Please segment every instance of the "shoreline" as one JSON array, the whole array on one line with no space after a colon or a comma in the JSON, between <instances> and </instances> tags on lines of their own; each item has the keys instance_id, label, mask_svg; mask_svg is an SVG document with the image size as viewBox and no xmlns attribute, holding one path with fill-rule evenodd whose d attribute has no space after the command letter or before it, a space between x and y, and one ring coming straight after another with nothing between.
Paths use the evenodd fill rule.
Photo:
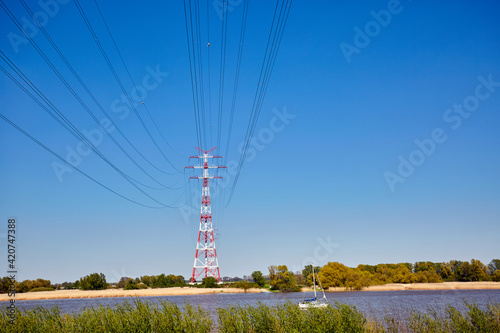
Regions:
<instances>
[{"instance_id":1,"label":"shoreline","mask_svg":"<svg viewBox=\"0 0 500 333\"><path fill-rule=\"evenodd\" d=\"M14 300L37 300L60 299L100 298L123 297L137 297L160 296L180 296L199 295L224 293L228 294L241 293L245 293L244 289L232 288L202 288L180 287L169 287L171 288L140 289L130 290L116 289L94 290L77 290L73 289L20 293L16 293ZM269 292L269 290L257 288L249 288L246 293L254 293ZM0 294L0 302L9 301L14 298L8 296L8 294Z\"/></svg>"},{"instance_id":2,"label":"shoreline","mask_svg":"<svg viewBox=\"0 0 500 333\"><path fill-rule=\"evenodd\" d=\"M226 293L226 294L247 293L257 293L270 292L266 289L260 288L251 288L246 290L235 288L208 288L173 287L169 288L146 289L132 290L115 289L97 290L61 290L37 292L16 293L15 298L9 297L8 294L0 294L0 302L9 301L13 299L18 300L38 300L61 299L98 298L123 297L173 296L179 296L200 295ZM400 291L423 290L479 290L500 289L500 282L445 282L441 283L392 284L378 285L365 288L359 291ZM330 288L324 292L356 292L337 287L338 288ZM304 287L301 292L306 292L313 291L313 288Z\"/></svg>"}]
</instances>

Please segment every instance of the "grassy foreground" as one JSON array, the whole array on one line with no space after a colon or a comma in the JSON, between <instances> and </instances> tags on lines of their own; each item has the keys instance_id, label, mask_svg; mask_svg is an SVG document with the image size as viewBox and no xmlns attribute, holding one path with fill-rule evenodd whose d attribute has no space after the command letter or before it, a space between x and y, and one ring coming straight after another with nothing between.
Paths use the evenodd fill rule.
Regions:
<instances>
[{"instance_id":1,"label":"grassy foreground","mask_svg":"<svg viewBox=\"0 0 500 333\"><path fill-rule=\"evenodd\" d=\"M500 332L500 303L489 304L486 309L481 309L474 303L463 302L467 310L463 313L451 305L446 308L445 315L441 317L432 309L426 313L414 312L402 322L388 317L382 322L371 322L353 306L337 303L323 309L300 310L295 304L289 303L273 306L268 306L260 303L255 306L232 306L217 309L217 323L213 322L209 313L199 307L186 305L181 308L170 302L160 301L160 304L135 299L133 303L125 301L113 307L106 306L90 307L77 314L61 314L57 306L50 309L40 307L25 311L16 310L16 318L14 324L9 323L9 319L4 308L0 315L0 332L7 332L495 332Z\"/></svg>"}]
</instances>

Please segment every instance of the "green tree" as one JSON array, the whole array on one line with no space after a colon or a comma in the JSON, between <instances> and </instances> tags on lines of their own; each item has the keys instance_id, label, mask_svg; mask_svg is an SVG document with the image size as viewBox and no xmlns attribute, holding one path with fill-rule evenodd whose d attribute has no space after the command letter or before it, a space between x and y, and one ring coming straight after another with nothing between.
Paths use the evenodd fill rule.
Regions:
<instances>
[{"instance_id":1,"label":"green tree","mask_svg":"<svg viewBox=\"0 0 500 333\"><path fill-rule=\"evenodd\" d=\"M353 290L361 290L366 287L370 286L371 282L372 275L367 271L363 271L359 269L354 269L350 268L352 269L347 270L344 285L346 289Z\"/></svg>"},{"instance_id":2,"label":"green tree","mask_svg":"<svg viewBox=\"0 0 500 333\"><path fill-rule=\"evenodd\" d=\"M105 275L102 273L93 273L80 279L80 289L85 290L99 290L106 289L107 284L106 281Z\"/></svg>"},{"instance_id":3,"label":"green tree","mask_svg":"<svg viewBox=\"0 0 500 333\"><path fill-rule=\"evenodd\" d=\"M414 268L414 265L410 263L401 263L403 264L407 267L410 272L413 272Z\"/></svg>"},{"instance_id":4,"label":"green tree","mask_svg":"<svg viewBox=\"0 0 500 333\"><path fill-rule=\"evenodd\" d=\"M369 265L359 264L357 268L363 271L366 271L373 274L374 273L376 272L377 266L375 265Z\"/></svg>"},{"instance_id":5,"label":"green tree","mask_svg":"<svg viewBox=\"0 0 500 333\"><path fill-rule=\"evenodd\" d=\"M304 269L302 270L302 274L305 280L307 286L312 286L313 283L312 274L313 269L312 271L313 266L311 265L306 265ZM321 267L315 265L314 270L316 274L320 272ZM316 284L318 284L317 281Z\"/></svg>"},{"instance_id":6,"label":"green tree","mask_svg":"<svg viewBox=\"0 0 500 333\"><path fill-rule=\"evenodd\" d=\"M412 276L412 273L407 264L401 263L400 263L393 269L392 270L392 281L395 283L412 283L414 280Z\"/></svg>"},{"instance_id":7,"label":"green tree","mask_svg":"<svg viewBox=\"0 0 500 333\"><path fill-rule=\"evenodd\" d=\"M472 258L471 263L467 262L463 262L459 268L456 274L459 281L482 281L489 280L489 277L487 273L488 268L482 263L478 260Z\"/></svg>"},{"instance_id":8,"label":"green tree","mask_svg":"<svg viewBox=\"0 0 500 333\"><path fill-rule=\"evenodd\" d=\"M451 269L448 264L443 264L440 274L443 280L448 280L453 278L453 273Z\"/></svg>"},{"instance_id":9,"label":"green tree","mask_svg":"<svg viewBox=\"0 0 500 333\"><path fill-rule=\"evenodd\" d=\"M257 284L260 287L264 287L265 283L266 285L266 280L263 275L261 271L254 271L251 275L253 279L253 282Z\"/></svg>"},{"instance_id":10,"label":"green tree","mask_svg":"<svg viewBox=\"0 0 500 333\"><path fill-rule=\"evenodd\" d=\"M456 278L458 276L458 272L459 268L463 263L463 261L455 260L451 260L449 261L451 262L447 263L451 269Z\"/></svg>"},{"instance_id":11,"label":"green tree","mask_svg":"<svg viewBox=\"0 0 500 333\"><path fill-rule=\"evenodd\" d=\"M324 288L335 287L340 287L344 286L347 275L349 268L342 264L337 262L329 262L328 264L321 268L320 273L319 271L318 276Z\"/></svg>"},{"instance_id":12,"label":"green tree","mask_svg":"<svg viewBox=\"0 0 500 333\"><path fill-rule=\"evenodd\" d=\"M471 259L471 266L473 274L473 281L487 281L489 280L489 276L487 273L489 268L480 261L481 260Z\"/></svg>"},{"instance_id":13,"label":"green tree","mask_svg":"<svg viewBox=\"0 0 500 333\"><path fill-rule=\"evenodd\" d=\"M500 259L493 259L488 265L488 267L489 273L493 275L497 270L500 270Z\"/></svg>"},{"instance_id":14,"label":"green tree","mask_svg":"<svg viewBox=\"0 0 500 333\"><path fill-rule=\"evenodd\" d=\"M63 282L61 285L62 288L65 289L78 289L78 286L75 286L75 283L67 282Z\"/></svg>"},{"instance_id":15,"label":"green tree","mask_svg":"<svg viewBox=\"0 0 500 333\"><path fill-rule=\"evenodd\" d=\"M423 270L425 271L420 271L416 273L416 282L421 283L436 283L443 282L441 276L433 270Z\"/></svg>"},{"instance_id":16,"label":"green tree","mask_svg":"<svg viewBox=\"0 0 500 333\"><path fill-rule=\"evenodd\" d=\"M146 275L145 276L141 276L141 282L148 286L152 286L150 285L152 284L151 277Z\"/></svg>"},{"instance_id":17,"label":"green tree","mask_svg":"<svg viewBox=\"0 0 500 333\"><path fill-rule=\"evenodd\" d=\"M7 276L0 278L0 293L8 293L11 287L11 281L9 277Z\"/></svg>"},{"instance_id":18,"label":"green tree","mask_svg":"<svg viewBox=\"0 0 500 333\"><path fill-rule=\"evenodd\" d=\"M116 286L119 288L124 288L126 283L130 278L128 277L121 277L121 279L119 281Z\"/></svg>"},{"instance_id":19,"label":"green tree","mask_svg":"<svg viewBox=\"0 0 500 333\"><path fill-rule=\"evenodd\" d=\"M159 288L178 287L182 287L186 285L185 281L183 276L181 275L176 276L172 274L167 275L161 274L162 275L148 277L144 277L140 280L147 286L149 282L149 285L153 288Z\"/></svg>"},{"instance_id":20,"label":"green tree","mask_svg":"<svg viewBox=\"0 0 500 333\"><path fill-rule=\"evenodd\" d=\"M218 286L218 282L216 278L212 277L205 277L204 279L203 277L202 284L198 287L205 288L217 288Z\"/></svg>"},{"instance_id":21,"label":"green tree","mask_svg":"<svg viewBox=\"0 0 500 333\"><path fill-rule=\"evenodd\" d=\"M421 271L435 271L434 263L429 261L425 262L416 262L414 265L414 272L417 273Z\"/></svg>"},{"instance_id":22,"label":"green tree","mask_svg":"<svg viewBox=\"0 0 500 333\"><path fill-rule=\"evenodd\" d=\"M271 289L276 290L284 291L285 292L289 292L300 291L300 287L298 286L293 273L288 271L287 265L282 265L276 266L274 265L269 267Z\"/></svg>"},{"instance_id":23,"label":"green tree","mask_svg":"<svg viewBox=\"0 0 500 333\"><path fill-rule=\"evenodd\" d=\"M139 287L135 280L131 278L128 278L124 285L124 290L128 290L139 289Z\"/></svg>"},{"instance_id":24,"label":"green tree","mask_svg":"<svg viewBox=\"0 0 500 333\"><path fill-rule=\"evenodd\" d=\"M463 262L460 266L455 273L456 276L458 281L462 281L464 282L468 281L472 281L472 270L470 266L469 262Z\"/></svg>"},{"instance_id":25,"label":"green tree","mask_svg":"<svg viewBox=\"0 0 500 333\"><path fill-rule=\"evenodd\" d=\"M16 284L16 292L20 293L27 292L33 289L38 288L53 288L55 287L51 285L51 281L49 280L45 280L40 278L36 280L25 280Z\"/></svg>"}]
</instances>

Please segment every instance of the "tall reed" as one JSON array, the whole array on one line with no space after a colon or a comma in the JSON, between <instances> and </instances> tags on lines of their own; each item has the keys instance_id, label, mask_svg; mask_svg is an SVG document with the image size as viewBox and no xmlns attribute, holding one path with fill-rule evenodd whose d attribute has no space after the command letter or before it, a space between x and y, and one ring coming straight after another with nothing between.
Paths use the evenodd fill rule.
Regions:
<instances>
[{"instance_id":1,"label":"tall reed","mask_svg":"<svg viewBox=\"0 0 500 333\"><path fill-rule=\"evenodd\" d=\"M232 333L241 332L365 332L367 323L365 316L358 311L356 307L338 303L338 302L325 308L313 308L306 310L301 310L297 305L290 302L275 306L268 306L259 302L256 306L240 306L236 305L218 309L218 329L222 332Z\"/></svg>"},{"instance_id":2,"label":"tall reed","mask_svg":"<svg viewBox=\"0 0 500 333\"><path fill-rule=\"evenodd\" d=\"M463 303L468 311L462 312L450 305L446 307L444 316L439 316L436 310L431 308L427 313L417 312L412 313L408 326L412 332L500 332L500 303L492 303L488 304L486 309L480 309L478 305L474 302L469 302L464 299Z\"/></svg>"},{"instance_id":3,"label":"tall reed","mask_svg":"<svg viewBox=\"0 0 500 333\"><path fill-rule=\"evenodd\" d=\"M486 308L480 308L477 304L464 301L464 309L460 310L456 307L448 305L442 315L432 308L425 312L413 311L408 318L394 318L386 315L384 322L369 320L353 306L336 302L325 308L314 308L303 310L291 302L274 306L269 306L259 302L256 306L247 305L243 306L237 305L217 309L217 326L212 322L210 313L199 307L188 305L181 307L167 301L156 303L134 299L132 303L125 301L113 307L107 306L89 307L76 314L62 314L58 306L48 309L40 307L24 311L16 310L15 324L10 324L5 307L0 313L0 332L155 332L263 332L284 332L288 333L301 332L416 332L432 333L453 332L461 333L470 332L500 332L500 303L489 303Z\"/></svg>"},{"instance_id":4,"label":"tall reed","mask_svg":"<svg viewBox=\"0 0 500 333\"><path fill-rule=\"evenodd\" d=\"M22 311L16 310L16 316L13 324L9 323L10 319L4 310L0 315L0 332L7 332L111 332L175 332L204 333L212 331L213 324L209 314L198 306L185 305L183 309L172 303L160 300L160 304L134 299L133 304L127 301L118 304L114 307L104 306L90 307L77 314L61 314L60 309L56 306L50 309L39 307L30 310Z\"/></svg>"}]
</instances>

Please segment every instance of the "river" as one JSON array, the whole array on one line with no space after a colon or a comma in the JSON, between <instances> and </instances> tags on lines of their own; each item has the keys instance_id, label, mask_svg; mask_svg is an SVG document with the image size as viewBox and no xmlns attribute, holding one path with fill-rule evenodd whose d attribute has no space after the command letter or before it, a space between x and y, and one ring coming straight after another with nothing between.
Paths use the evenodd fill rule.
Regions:
<instances>
[{"instance_id":1,"label":"river","mask_svg":"<svg viewBox=\"0 0 500 333\"><path fill-rule=\"evenodd\" d=\"M381 320L387 315L393 318L403 321L408 318L412 310L426 312L432 306L439 314L443 314L447 305L452 305L464 310L463 300L477 303L481 308L485 308L488 303L500 303L500 290L439 290L437 291L373 291L351 292L327 292L326 296L331 303L336 301L354 306L369 318ZM306 292L296 293L276 293L218 294L179 296L164 296L140 297L142 301L158 302L158 300L167 300L180 306L184 304L199 305L210 312L215 319L217 308L235 304L246 305L255 305L259 301L268 305L274 305L288 301L296 303L306 298L312 297L314 293ZM119 297L115 298L97 298L15 301L18 309L29 309L39 306L50 308L57 305L63 313L77 313L86 307L104 305L113 306L126 300L131 301L130 297Z\"/></svg>"}]
</instances>

